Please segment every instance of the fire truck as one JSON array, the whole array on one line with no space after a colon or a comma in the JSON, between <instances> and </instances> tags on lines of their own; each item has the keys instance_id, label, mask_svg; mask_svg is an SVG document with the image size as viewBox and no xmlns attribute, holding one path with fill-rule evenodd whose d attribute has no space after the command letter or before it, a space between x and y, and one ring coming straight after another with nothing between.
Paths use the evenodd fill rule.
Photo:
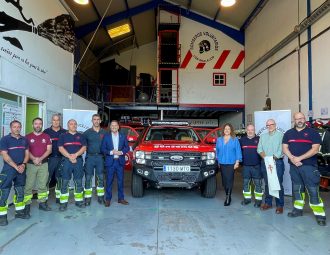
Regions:
<instances>
[{"instance_id":1,"label":"fire truck","mask_svg":"<svg viewBox=\"0 0 330 255\"><path fill-rule=\"evenodd\" d=\"M214 147L214 145L205 144L193 128L184 122L172 122L154 121L139 137L134 150L132 178L131 185L133 197L142 197L144 194L144 189L149 186L153 186L157 188L170 187L177 187L190 189L199 186L203 197L212 198L216 195L216 175L218 170Z\"/></svg>"}]
</instances>

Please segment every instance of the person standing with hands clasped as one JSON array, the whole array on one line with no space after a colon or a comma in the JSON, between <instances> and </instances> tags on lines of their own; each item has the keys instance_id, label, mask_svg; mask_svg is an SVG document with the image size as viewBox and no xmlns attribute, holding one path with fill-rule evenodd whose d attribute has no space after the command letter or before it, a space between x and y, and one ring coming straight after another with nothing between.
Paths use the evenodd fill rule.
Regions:
<instances>
[{"instance_id":1,"label":"person standing with hands clasped","mask_svg":"<svg viewBox=\"0 0 330 255\"><path fill-rule=\"evenodd\" d=\"M84 208L85 204L83 200L83 192L82 179L84 174L83 167L83 163L82 154L86 151L87 143L85 137L81 134L77 132L77 123L75 119L70 119L67 124L68 128L68 131L60 136L58 142L59 150L63 156L62 183L60 201L60 211L66 211L69 197L69 182L73 174L73 179L75 186L74 191L75 205L80 208Z\"/></svg>"},{"instance_id":2,"label":"person standing with hands clasped","mask_svg":"<svg viewBox=\"0 0 330 255\"><path fill-rule=\"evenodd\" d=\"M231 203L231 196L234 180L234 171L239 167L239 163L242 159L241 147L239 142L235 135L234 130L231 124L227 123L223 127L222 136L217 139L216 146L216 155L219 165L221 173L222 179L222 183L224 187L226 194L226 198L223 206L229 206Z\"/></svg>"},{"instance_id":3,"label":"person standing with hands clasped","mask_svg":"<svg viewBox=\"0 0 330 255\"><path fill-rule=\"evenodd\" d=\"M87 154L85 160L85 194L84 192L85 200L85 205L88 206L91 204L92 192L92 179L94 175L94 170L95 168L96 184L96 191L98 199L98 203L104 204L104 177L103 179L104 171L104 158L101 152L101 145L103 138L107 132L100 127L101 119L99 114L94 114L92 117L92 127L84 132L85 137L87 142Z\"/></svg>"},{"instance_id":4,"label":"person standing with hands clasped","mask_svg":"<svg viewBox=\"0 0 330 255\"><path fill-rule=\"evenodd\" d=\"M21 129L21 122L15 120L10 123L10 129L11 133L1 138L0 145L1 154L3 158L4 164L0 176L0 226L4 226L8 225L7 215L8 207L7 200L12 186L14 183L15 193L14 202L16 214L15 213L15 218L29 219L31 217L26 213L24 201L24 188L26 180L26 170L25 172L26 165L29 159L29 155L28 144L26 138L20 135Z\"/></svg>"},{"instance_id":5,"label":"person standing with hands clasped","mask_svg":"<svg viewBox=\"0 0 330 255\"><path fill-rule=\"evenodd\" d=\"M283 139L283 152L288 156L290 165L290 173L293 186L294 206L293 211L288 213L288 217L297 217L303 215L303 209L305 202L305 189L307 189L310 205L316 218L317 223L321 226L326 226L326 219L323 201L320 197L319 192L320 174L317 168L317 158L316 154L318 153L321 142L321 137L315 130L306 126L305 114L298 112L294 114L294 127L285 133Z\"/></svg>"},{"instance_id":6,"label":"person standing with hands clasped","mask_svg":"<svg viewBox=\"0 0 330 255\"><path fill-rule=\"evenodd\" d=\"M129 204L124 198L124 175L125 155L129 150L128 142L126 136L119 132L119 125L118 121L114 120L110 124L111 133L105 135L102 142L101 149L105 156L105 164L107 176L106 183L106 188L105 207L109 207L111 203L112 195L112 185L115 173L117 177L118 193L118 203L125 205Z\"/></svg>"},{"instance_id":7,"label":"person standing with hands clasped","mask_svg":"<svg viewBox=\"0 0 330 255\"><path fill-rule=\"evenodd\" d=\"M268 132L261 135L259 141L257 150L262 159L261 166L262 173L265 183L265 203L261 205L261 210L267 210L272 208L272 201L273 197L270 195L269 188L270 184L273 185L273 183L270 183L270 177L274 177L278 179L279 188L278 192L279 198L275 197L276 207L276 214L283 214L284 200L283 180L284 170L284 166L282 149L282 145L283 133L277 130L276 129L276 123L274 119L270 119L266 121L266 125ZM276 168L276 175L268 176L267 169L272 175L274 167Z\"/></svg>"},{"instance_id":8,"label":"person standing with hands clasped","mask_svg":"<svg viewBox=\"0 0 330 255\"><path fill-rule=\"evenodd\" d=\"M50 154L52 149L51 140L49 135L42 132L43 122L42 118L36 117L38 118L33 119L33 132L26 136L29 144L29 151L30 159L27 165L27 169L26 171L27 175L25 189L25 196L24 198L26 213L30 214L30 208L32 196L32 190L37 183L38 195L39 209L45 211L49 211L52 209L47 205L48 197L48 189L47 187L49 174L48 169L48 157Z\"/></svg>"}]
</instances>

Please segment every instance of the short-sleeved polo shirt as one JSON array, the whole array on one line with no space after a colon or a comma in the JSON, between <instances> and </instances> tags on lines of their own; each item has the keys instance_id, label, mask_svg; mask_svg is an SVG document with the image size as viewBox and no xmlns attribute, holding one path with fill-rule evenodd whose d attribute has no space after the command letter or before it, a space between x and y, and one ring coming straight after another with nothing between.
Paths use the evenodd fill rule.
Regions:
<instances>
[{"instance_id":1,"label":"short-sleeved polo shirt","mask_svg":"<svg viewBox=\"0 0 330 255\"><path fill-rule=\"evenodd\" d=\"M250 138L246 136L242 137L241 136L240 142L242 151L243 159L243 165L250 166L256 165L260 164L261 160L260 156L257 151L258 144L259 140L259 137L257 136L252 137L254 138Z\"/></svg>"},{"instance_id":2,"label":"short-sleeved polo shirt","mask_svg":"<svg viewBox=\"0 0 330 255\"><path fill-rule=\"evenodd\" d=\"M61 146L62 146L66 149L68 153L73 154L79 151L83 146L87 146L87 143L85 137L84 138L83 134L79 133L72 134L68 132L65 133L60 135L58 143L59 148Z\"/></svg>"},{"instance_id":3,"label":"short-sleeved polo shirt","mask_svg":"<svg viewBox=\"0 0 330 255\"><path fill-rule=\"evenodd\" d=\"M26 137L28 141L29 147L29 152L35 157L41 157L47 150L47 146L50 145L51 145L51 140L48 134L42 133L38 135L32 132L33 133L28 134Z\"/></svg>"},{"instance_id":4,"label":"short-sleeved polo shirt","mask_svg":"<svg viewBox=\"0 0 330 255\"><path fill-rule=\"evenodd\" d=\"M299 131L295 128L293 128L287 131L284 135L283 140L283 144L287 144L290 151L293 156L300 156L304 154L311 149L313 144L321 144L321 139L320 135L313 129L307 127L300 131ZM303 164L308 165L316 165L317 163L317 156L315 155L307 159L301 161Z\"/></svg>"},{"instance_id":5,"label":"short-sleeved polo shirt","mask_svg":"<svg viewBox=\"0 0 330 255\"><path fill-rule=\"evenodd\" d=\"M107 132L103 129L100 129L99 132L97 132L92 128L88 129L84 132L84 135L87 141L87 153L94 154L100 154L101 152L101 145L103 138Z\"/></svg>"},{"instance_id":6,"label":"short-sleeved polo shirt","mask_svg":"<svg viewBox=\"0 0 330 255\"><path fill-rule=\"evenodd\" d=\"M0 142L0 150L3 151L7 151L7 152L10 157L16 164L20 164L23 163L25 156L25 152L28 148L28 144L27 140L24 136L20 136L17 138L10 134L3 137ZM8 169L12 168L8 163L4 162L4 166L3 169Z\"/></svg>"},{"instance_id":7,"label":"short-sleeved polo shirt","mask_svg":"<svg viewBox=\"0 0 330 255\"><path fill-rule=\"evenodd\" d=\"M68 132L65 129L61 128L57 131L53 130L51 126L50 128L45 129L44 132L45 133L49 135L51 139L52 143L52 152L50 156L51 157L57 157L61 156L61 154L58 149L58 144L59 136L62 134Z\"/></svg>"}]
</instances>

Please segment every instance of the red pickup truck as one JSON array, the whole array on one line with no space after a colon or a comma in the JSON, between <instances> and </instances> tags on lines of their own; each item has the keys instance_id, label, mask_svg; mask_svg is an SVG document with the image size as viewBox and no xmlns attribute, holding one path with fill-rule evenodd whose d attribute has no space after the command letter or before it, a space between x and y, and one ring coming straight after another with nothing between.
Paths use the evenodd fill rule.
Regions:
<instances>
[{"instance_id":1,"label":"red pickup truck","mask_svg":"<svg viewBox=\"0 0 330 255\"><path fill-rule=\"evenodd\" d=\"M168 187L180 187L189 189L196 186L200 186L202 196L212 199L216 194L216 184L217 164L213 145L209 145L204 143L194 129L185 123L159 122L153 122L151 126L147 127L143 133L139 137L134 150L132 180L131 185L133 197L142 197L146 186L150 185L157 188Z\"/></svg>"},{"instance_id":2,"label":"red pickup truck","mask_svg":"<svg viewBox=\"0 0 330 255\"><path fill-rule=\"evenodd\" d=\"M132 148L134 144L137 140L139 136L142 132L144 128L142 127L138 127L134 128L130 126L120 126L120 132L127 136L128 143L131 149L125 156L125 171L131 171L133 166L132 165L133 156L133 152Z\"/></svg>"}]
</instances>

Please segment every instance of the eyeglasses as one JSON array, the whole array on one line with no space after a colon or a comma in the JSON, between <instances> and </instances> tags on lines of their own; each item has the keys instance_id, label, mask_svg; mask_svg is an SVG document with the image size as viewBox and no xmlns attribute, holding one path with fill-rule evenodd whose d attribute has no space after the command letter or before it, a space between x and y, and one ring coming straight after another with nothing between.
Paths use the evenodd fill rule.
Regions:
<instances>
[{"instance_id":1,"label":"eyeglasses","mask_svg":"<svg viewBox=\"0 0 330 255\"><path fill-rule=\"evenodd\" d=\"M270 124L266 125L267 128L271 126L274 126L276 124Z\"/></svg>"}]
</instances>

